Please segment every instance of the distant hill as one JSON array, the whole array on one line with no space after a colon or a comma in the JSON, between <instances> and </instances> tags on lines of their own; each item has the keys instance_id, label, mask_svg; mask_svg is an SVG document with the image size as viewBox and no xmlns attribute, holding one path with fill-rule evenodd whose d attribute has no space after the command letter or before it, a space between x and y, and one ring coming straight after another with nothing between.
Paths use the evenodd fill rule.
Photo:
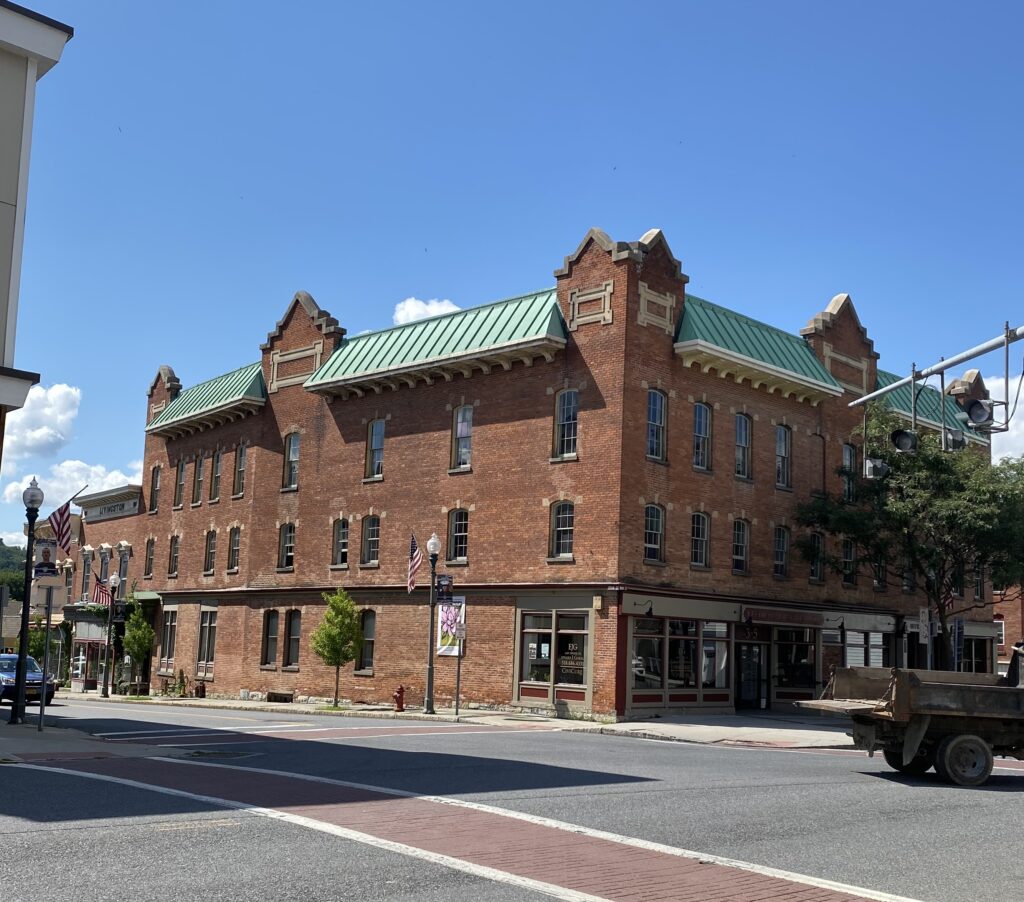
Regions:
<instances>
[{"instance_id":1,"label":"distant hill","mask_svg":"<svg viewBox=\"0 0 1024 902\"><path fill-rule=\"evenodd\" d=\"M14 546L7 546L0 539L0 570L23 570L25 563L25 548Z\"/></svg>"}]
</instances>

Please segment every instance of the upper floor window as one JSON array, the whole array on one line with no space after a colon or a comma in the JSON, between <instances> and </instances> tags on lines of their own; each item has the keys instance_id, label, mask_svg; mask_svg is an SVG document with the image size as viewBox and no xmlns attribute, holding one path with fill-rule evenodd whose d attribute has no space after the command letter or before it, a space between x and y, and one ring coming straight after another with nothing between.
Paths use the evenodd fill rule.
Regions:
<instances>
[{"instance_id":1,"label":"upper floor window","mask_svg":"<svg viewBox=\"0 0 1024 902\"><path fill-rule=\"evenodd\" d=\"M711 450L710 446L711 432L711 411L710 406L704 403L696 403L694 407L693 450L693 465L696 469L707 470L711 469Z\"/></svg>"},{"instance_id":2,"label":"upper floor window","mask_svg":"<svg viewBox=\"0 0 1024 902\"><path fill-rule=\"evenodd\" d=\"M92 557L91 553L82 554L82 596L87 602L89 599L89 591L92 563Z\"/></svg>"},{"instance_id":3,"label":"upper floor window","mask_svg":"<svg viewBox=\"0 0 1024 902\"><path fill-rule=\"evenodd\" d=\"M151 480L149 506L149 511L154 512L158 510L161 469L159 465L153 467L151 471Z\"/></svg>"},{"instance_id":4,"label":"upper floor window","mask_svg":"<svg viewBox=\"0 0 1024 902\"><path fill-rule=\"evenodd\" d=\"M811 549L811 554L809 564L809 579L820 582L824 580L825 553L824 542L824 536L820 533L812 533L810 537Z\"/></svg>"},{"instance_id":5,"label":"upper floor window","mask_svg":"<svg viewBox=\"0 0 1024 902\"><path fill-rule=\"evenodd\" d=\"M708 515L702 512L694 512L691 518L691 565L697 567L709 567L709 520Z\"/></svg>"},{"instance_id":6,"label":"upper floor window","mask_svg":"<svg viewBox=\"0 0 1024 902\"><path fill-rule=\"evenodd\" d=\"M555 432L553 453L553 457L569 457L577 454L579 400L577 391L571 389L560 392L557 396L556 403Z\"/></svg>"},{"instance_id":7,"label":"upper floor window","mask_svg":"<svg viewBox=\"0 0 1024 902\"><path fill-rule=\"evenodd\" d=\"M105 551L101 551L100 560L100 573L98 578L101 583L106 584L109 576L109 565L110 561L109 552Z\"/></svg>"},{"instance_id":8,"label":"upper floor window","mask_svg":"<svg viewBox=\"0 0 1024 902\"><path fill-rule=\"evenodd\" d=\"M994 621L997 632L997 645L1003 647L1006 643L1005 621L1002 615L998 615Z\"/></svg>"},{"instance_id":9,"label":"upper floor window","mask_svg":"<svg viewBox=\"0 0 1024 902\"><path fill-rule=\"evenodd\" d=\"M279 628L279 612L275 610L264 611L262 643L261 665L266 666L276 665L277 659L277 648Z\"/></svg>"},{"instance_id":10,"label":"upper floor window","mask_svg":"<svg viewBox=\"0 0 1024 902\"><path fill-rule=\"evenodd\" d=\"M457 408L454 413L451 468L455 469L469 468L471 464L473 409L472 405L465 405Z\"/></svg>"},{"instance_id":11,"label":"upper floor window","mask_svg":"<svg viewBox=\"0 0 1024 902\"><path fill-rule=\"evenodd\" d=\"M663 392L656 390L648 390L647 417L647 456L656 460L666 460L666 397Z\"/></svg>"},{"instance_id":12,"label":"upper floor window","mask_svg":"<svg viewBox=\"0 0 1024 902\"><path fill-rule=\"evenodd\" d=\"M449 512L449 530L447 546L448 561L465 561L468 556L468 532L469 512L464 509L457 509Z\"/></svg>"},{"instance_id":13,"label":"upper floor window","mask_svg":"<svg viewBox=\"0 0 1024 902\"><path fill-rule=\"evenodd\" d=\"M211 530L206 533L204 561L204 574L213 573L215 566L216 546L217 534L215 530Z\"/></svg>"},{"instance_id":14,"label":"upper floor window","mask_svg":"<svg viewBox=\"0 0 1024 902\"><path fill-rule=\"evenodd\" d=\"M746 520L736 519L733 523L732 562L732 571L739 573L744 573L748 571L749 557L749 526Z\"/></svg>"},{"instance_id":15,"label":"upper floor window","mask_svg":"<svg viewBox=\"0 0 1024 902\"><path fill-rule=\"evenodd\" d=\"M227 565L227 570L232 571L237 570L239 566L240 548L240 527L236 526L230 529L229 534L229 543Z\"/></svg>"},{"instance_id":16,"label":"upper floor window","mask_svg":"<svg viewBox=\"0 0 1024 902\"><path fill-rule=\"evenodd\" d=\"M73 603L74 566L69 560L65 569L65 585L68 604Z\"/></svg>"},{"instance_id":17,"label":"upper floor window","mask_svg":"<svg viewBox=\"0 0 1024 902\"><path fill-rule=\"evenodd\" d=\"M844 501L855 501L855 481L857 465L857 450L855 446L847 443L842 446L842 497Z\"/></svg>"},{"instance_id":18,"label":"upper floor window","mask_svg":"<svg viewBox=\"0 0 1024 902\"><path fill-rule=\"evenodd\" d=\"M222 453L219 449L212 454L209 500L214 501L219 499L221 475L222 457Z\"/></svg>"},{"instance_id":19,"label":"upper floor window","mask_svg":"<svg viewBox=\"0 0 1024 902\"><path fill-rule=\"evenodd\" d=\"M279 531L279 544L278 567L280 569L292 568L294 565L295 541L295 525L292 523L285 523L280 526Z\"/></svg>"},{"instance_id":20,"label":"upper floor window","mask_svg":"<svg viewBox=\"0 0 1024 902\"><path fill-rule=\"evenodd\" d=\"M236 449L235 456L235 462L232 493L235 497L244 494L247 451L247 446L244 444L239 444Z\"/></svg>"},{"instance_id":21,"label":"upper floor window","mask_svg":"<svg viewBox=\"0 0 1024 902\"><path fill-rule=\"evenodd\" d=\"M297 488L299 475L299 454L300 436L298 432L292 432L285 436L284 443L284 464L282 484L282 488Z\"/></svg>"},{"instance_id":22,"label":"upper floor window","mask_svg":"<svg viewBox=\"0 0 1024 902\"><path fill-rule=\"evenodd\" d=\"M783 526L775 526L773 533L773 575L781 577L789 576L790 529Z\"/></svg>"},{"instance_id":23,"label":"upper floor window","mask_svg":"<svg viewBox=\"0 0 1024 902\"><path fill-rule=\"evenodd\" d=\"M660 562L665 560L664 536L665 530L665 517L663 508L655 504L645 506L644 515L644 560L650 562Z\"/></svg>"},{"instance_id":24,"label":"upper floor window","mask_svg":"<svg viewBox=\"0 0 1024 902\"><path fill-rule=\"evenodd\" d=\"M375 627L376 615L373 610L364 610L360 616L362 639L359 667L360 670L372 670L373 666L375 635Z\"/></svg>"},{"instance_id":25,"label":"upper floor window","mask_svg":"<svg viewBox=\"0 0 1024 902\"><path fill-rule=\"evenodd\" d=\"M186 470L186 464L184 458L177 463L175 490L174 495L174 506L179 508L183 504Z\"/></svg>"},{"instance_id":26,"label":"upper floor window","mask_svg":"<svg viewBox=\"0 0 1024 902\"><path fill-rule=\"evenodd\" d=\"M980 563L975 563L973 571L974 594L975 600L983 600L985 596L984 583L984 569Z\"/></svg>"},{"instance_id":27,"label":"upper floor window","mask_svg":"<svg viewBox=\"0 0 1024 902\"><path fill-rule=\"evenodd\" d=\"M852 539L844 539L842 543L842 581L844 585L855 585L857 581L857 567L856 546Z\"/></svg>"},{"instance_id":28,"label":"upper floor window","mask_svg":"<svg viewBox=\"0 0 1024 902\"><path fill-rule=\"evenodd\" d=\"M880 553L875 559L873 563L873 588L877 590L885 590L887 586L887 559L885 555Z\"/></svg>"},{"instance_id":29,"label":"upper floor window","mask_svg":"<svg viewBox=\"0 0 1024 902\"><path fill-rule=\"evenodd\" d=\"M179 536L175 535L170 537L167 576L176 576L178 571L178 564L180 541Z\"/></svg>"},{"instance_id":30,"label":"upper floor window","mask_svg":"<svg viewBox=\"0 0 1024 902\"><path fill-rule=\"evenodd\" d=\"M363 519L362 532L361 564L379 564L380 536L380 518L376 516L369 516Z\"/></svg>"},{"instance_id":31,"label":"upper floor window","mask_svg":"<svg viewBox=\"0 0 1024 902\"><path fill-rule=\"evenodd\" d=\"M192 504L199 504L202 498L205 463L205 454L201 451L197 456L195 465L192 498Z\"/></svg>"},{"instance_id":32,"label":"upper floor window","mask_svg":"<svg viewBox=\"0 0 1024 902\"><path fill-rule=\"evenodd\" d=\"M779 424L776 428L776 487L790 488L792 484L791 461L792 435L790 427Z\"/></svg>"},{"instance_id":33,"label":"upper floor window","mask_svg":"<svg viewBox=\"0 0 1024 902\"><path fill-rule=\"evenodd\" d=\"M332 538L331 566L347 566L348 559L349 526L347 518L340 518L335 520L333 524Z\"/></svg>"},{"instance_id":34,"label":"upper floor window","mask_svg":"<svg viewBox=\"0 0 1024 902\"><path fill-rule=\"evenodd\" d=\"M904 557L901 585L902 591L907 592L915 591L917 587L916 575L911 558L908 556Z\"/></svg>"},{"instance_id":35,"label":"upper floor window","mask_svg":"<svg viewBox=\"0 0 1024 902\"><path fill-rule=\"evenodd\" d=\"M951 581L951 588L953 595L959 598L964 596L965 580L965 568L963 562L959 562L952 568Z\"/></svg>"},{"instance_id":36,"label":"upper floor window","mask_svg":"<svg viewBox=\"0 0 1024 902\"><path fill-rule=\"evenodd\" d=\"M115 597L120 600L124 600L128 587L128 567L130 555L130 550L128 551L122 551L119 555L118 569L119 583L117 588Z\"/></svg>"},{"instance_id":37,"label":"upper floor window","mask_svg":"<svg viewBox=\"0 0 1024 902\"><path fill-rule=\"evenodd\" d=\"M552 557L572 557L573 551L574 517L574 503L566 501L562 501L552 505L551 521L550 552Z\"/></svg>"},{"instance_id":38,"label":"upper floor window","mask_svg":"<svg viewBox=\"0 0 1024 902\"><path fill-rule=\"evenodd\" d=\"M735 421L735 475L740 478L749 479L753 478L751 448L752 428L751 419L748 414L736 414Z\"/></svg>"},{"instance_id":39,"label":"upper floor window","mask_svg":"<svg viewBox=\"0 0 1024 902\"><path fill-rule=\"evenodd\" d=\"M285 619L285 640L283 662L284 667L297 667L299 663L299 652L301 629L301 612L295 608L286 612Z\"/></svg>"},{"instance_id":40,"label":"upper floor window","mask_svg":"<svg viewBox=\"0 0 1024 902\"><path fill-rule=\"evenodd\" d=\"M383 464L385 425L385 419L376 419L371 421L368 427L365 476L368 478L383 477Z\"/></svg>"}]
</instances>

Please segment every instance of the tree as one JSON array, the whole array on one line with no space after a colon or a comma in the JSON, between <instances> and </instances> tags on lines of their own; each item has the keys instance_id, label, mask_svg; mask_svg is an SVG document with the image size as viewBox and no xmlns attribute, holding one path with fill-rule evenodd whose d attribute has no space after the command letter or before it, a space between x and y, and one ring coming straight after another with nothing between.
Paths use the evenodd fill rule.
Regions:
<instances>
[{"instance_id":1,"label":"tree","mask_svg":"<svg viewBox=\"0 0 1024 902\"><path fill-rule=\"evenodd\" d=\"M937 644L935 667L948 670L954 661L952 619L971 609L992 605L991 596L977 598L964 590L965 580L973 578L978 569L998 586L1019 585L1024 577L1024 459L1006 459L993 466L985 449L975 446L959 452L942 451L938 435L926 433L919 436L916 453L899 453L888 439L895 429L906 429L906 422L880 408L870 408L864 456L882 460L890 468L885 478L868 480L857 473L839 470L854 490L843 496L822 495L799 507L796 519L802 526L853 542L854 560L826 554L824 564L850 578L865 570L879 583L891 583L922 592L932 615L938 619L943 640ZM809 560L816 553L809 536L795 543Z\"/></svg>"},{"instance_id":2,"label":"tree","mask_svg":"<svg viewBox=\"0 0 1024 902\"><path fill-rule=\"evenodd\" d=\"M5 585L8 587L11 601L15 601L20 602L24 600L24 564L23 561L20 569L6 569L0 570L0 585Z\"/></svg>"},{"instance_id":3,"label":"tree","mask_svg":"<svg viewBox=\"0 0 1024 902\"><path fill-rule=\"evenodd\" d=\"M345 590L339 587L334 593L323 593L327 608L322 622L311 636L311 644L315 654L327 665L335 668L335 688L333 706L338 708L340 673L341 667L356 659L361 651L362 637L359 610Z\"/></svg>"},{"instance_id":4,"label":"tree","mask_svg":"<svg viewBox=\"0 0 1024 902\"><path fill-rule=\"evenodd\" d=\"M135 678L140 672L141 662L151 653L153 644L155 640L155 631L144 616L140 606L135 606L127 622L123 639L124 652L131 657L131 672L132 682L136 682Z\"/></svg>"},{"instance_id":5,"label":"tree","mask_svg":"<svg viewBox=\"0 0 1024 902\"><path fill-rule=\"evenodd\" d=\"M32 628L29 632L28 643L28 655L33 658L42 666L46 644L47 632L41 616L37 614L33 620ZM53 651L53 642L51 636L51 654Z\"/></svg>"}]
</instances>

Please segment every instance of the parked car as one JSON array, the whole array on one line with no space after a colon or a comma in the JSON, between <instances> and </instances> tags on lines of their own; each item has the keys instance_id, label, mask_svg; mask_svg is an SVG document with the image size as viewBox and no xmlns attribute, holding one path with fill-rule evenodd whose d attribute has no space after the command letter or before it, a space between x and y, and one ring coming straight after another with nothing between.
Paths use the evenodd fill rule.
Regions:
<instances>
[{"instance_id":1,"label":"parked car","mask_svg":"<svg viewBox=\"0 0 1024 902\"><path fill-rule=\"evenodd\" d=\"M13 703L14 699L18 656L14 654L0 654L0 702L6 701ZM35 659L30 656L27 659L26 686L26 703L33 702L39 702L43 686L43 673ZM51 678L46 683L46 702L48 706L52 701L56 686Z\"/></svg>"}]
</instances>

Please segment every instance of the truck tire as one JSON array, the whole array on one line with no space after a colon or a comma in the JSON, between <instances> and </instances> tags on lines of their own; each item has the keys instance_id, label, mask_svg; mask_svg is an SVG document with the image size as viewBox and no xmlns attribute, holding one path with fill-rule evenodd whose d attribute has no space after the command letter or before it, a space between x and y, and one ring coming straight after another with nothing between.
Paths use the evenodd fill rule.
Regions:
<instances>
[{"instance_id":1,"label":"truck tire","mask_svg":"<svg viewBox=\"0 0 1024 902\"><path fill-rule=\"evenodd\" d=\"M914 776L920 776L927 772L935 763L934 754L917 755L908 765L903 765L903 755L901 750L891 750L885 749L882 754L888 765L899 772Z\"/></svg>"},{"instance_id":2,"label":"truck tire","mask_svg":"<svg viewBox=\"0 0 1024 902\"><path fill-rule=\"evenodd\" d=\"M993 770L993 754L988 744L980 737L970 734L959 734L945 737L939 745L936 757L936 770L939 775L950 782L963 786L979 786L986 782Z\"/></svg>"}]
</instances>

